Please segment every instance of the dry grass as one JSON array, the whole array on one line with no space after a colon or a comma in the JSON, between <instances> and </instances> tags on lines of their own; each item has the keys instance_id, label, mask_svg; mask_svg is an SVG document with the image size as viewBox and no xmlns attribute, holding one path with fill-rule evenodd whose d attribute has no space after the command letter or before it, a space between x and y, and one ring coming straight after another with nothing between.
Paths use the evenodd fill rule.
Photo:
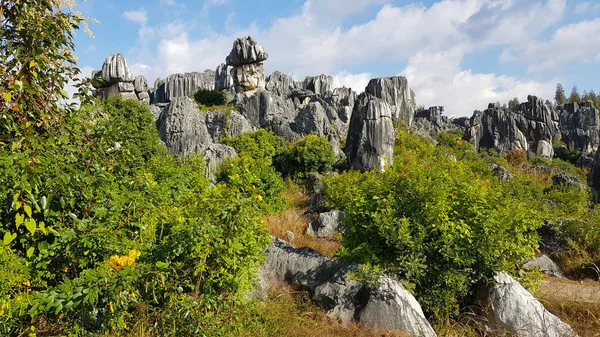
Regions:
<instances>
[{"instance_id":1,"label":"dry grass","mask_svg":"<svg viewBox=\"0 0 600 337\"><path fill-rule=\"evenodd\" d=\"M309 224L312 220L310 216L304 215L310 204L310 198L300 187L290 184L283 195L288 204L287 209L278 214L266 217L265 220L269 233L285 241L291 241L287 232L292 232L294 238L292 243L296 248L309 247L317 251L322 254L330 257L334 256L340 247L339 241L323 239L313 237L306 234L306 230Z\"/></svg>"},{"instance_id":2,"label":"dry grass","mask_svg":"<svg viewBox=\"0 0 600 337\"><path fill-rule=\"evenodd\" d=\"M576 281L566 279L554 278L546 278L545 283L535 295L544 305L549 311L571 326L580 337L600 337L600 282L590 280Z\"/></svg>"},{"instance_id":3,"label":"dry grass","mask_svg":"<svg viewBox=\"0 0 600 337\"><path fill-rule=\"evenodd\" d=\"M388 332L384 331L374 332L369 331L355 324L343 326L337 321L326 316L324 312L317 307L308 299L308 295L303 292L294 292L288 288L279 288L281 289L272 290L267 301L263 305L263 314L266 319L265 323L262 327L243 332L238 337L272 336L293 337L310 337L314 336L327 337L409 337L411 333L403 332Z\"/></svg>"}]
</instances>

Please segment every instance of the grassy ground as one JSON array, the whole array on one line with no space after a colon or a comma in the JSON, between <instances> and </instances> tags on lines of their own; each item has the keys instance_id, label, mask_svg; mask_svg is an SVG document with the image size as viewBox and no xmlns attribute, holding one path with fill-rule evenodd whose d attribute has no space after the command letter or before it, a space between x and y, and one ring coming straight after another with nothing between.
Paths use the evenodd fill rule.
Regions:
<instances>
[{"instance_id":1,"label":"grassy ground","mask_svg":"<svg viewBox=\"0 0 600 337\"><path fill-rule=\"evenodd\" d=\"M284 197L288 203L287 209L280 213L266 218L266 224L270 234L286 241L290 241L296 248L307 247L312 248L322 254L330 257L334 256L340 246L339 242L333 240L321 239L310 236L305 233L309 223L312 219L310 215L304 215L310 203L310 198L307 194L303 192L302 188L292 184L288 188L284 193ZM289 232L293 233L293 240L290 240Z\"/></svg>"}]
</instances>

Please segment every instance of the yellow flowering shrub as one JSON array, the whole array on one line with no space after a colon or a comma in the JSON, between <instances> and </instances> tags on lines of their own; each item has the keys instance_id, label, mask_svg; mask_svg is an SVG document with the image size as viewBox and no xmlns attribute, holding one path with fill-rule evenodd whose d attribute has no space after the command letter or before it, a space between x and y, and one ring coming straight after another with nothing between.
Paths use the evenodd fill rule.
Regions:
<instances>
[{"instance_id":1,"label":"yellow flowering shrub","mask_svg":"<svg viewBox=\"0 0 600 337\"><path fill-rule=\"evenodd\" d=\"M108 264L115 269L118 270L135 265L136 259L142 254L136 250L130 250L128 254L123 256L117 255L112 255L109 260Z\"/></svg>"}]
</instances>

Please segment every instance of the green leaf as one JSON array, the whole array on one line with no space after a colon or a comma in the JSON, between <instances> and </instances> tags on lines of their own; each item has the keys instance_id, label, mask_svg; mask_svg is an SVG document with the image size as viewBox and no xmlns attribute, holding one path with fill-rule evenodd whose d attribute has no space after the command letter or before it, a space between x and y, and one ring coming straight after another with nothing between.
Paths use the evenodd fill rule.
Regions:
<instances>
[{"instance_id":1,"label":"green leaf","mask_svg":"<svg viewBox=\"0 0 600 337\"><path fill-rule=\"evenodd\" d=\"M17 234L15 233L6 232L4 235L3 241L4 245L9 245L17 236Z\"/></svg>"},{"instance_id":2,"label":"green leaf","mask_svg":"<svg viewBox=\"0 0 600 337\"><path fill-rule=\"evenodd\" d=\"M12 98L12 94L8 92L6 92L2 94L5 101L6 102L10 102Z\"/></svg>"},{"instance_id":3,"label":"green leaf","mask_svg":"<svg viewBox=\"0 0 600 337\"><path fill-rule=\"evenodd\" d=\"M35 232L37 228L37 225L35 220L33 219L27 219L25 222L25 226L29 232L33 235Z\"/></svg>"},{"instance_id":4,"label":"green leaf","mask_svg":"<svg viewBox=\"0 0 600 337\"><path fill-rule=\"evenodd\" d=\"M18 229L21 224L23 224L25 216L23 214L19 213L18 212L15 216L15 225L17 229Z\"/></svg>"},{"instance_id":5,"label":"green leaf","mask_svg":"<svg viewBox=\"0 0 600 337\"><path fill-rule=\"evenodd\" d=\"M19 80L16 80L14 83L14 87L20 89L24 88L23 87L23 82Z\"/></svg>"},{"instance_id":6,"label":"green leaf","mask_svg":"<svg viewBox=\"0 0 600 337\"><path fill-rule=\"evenodd\" d=\"M34 247L30 247L27 251L27 253L26 253L28 258L31 258L33 256L35 249Z\"/></svg>"},{"instance_id":7,"label":"green leaf","mask_svg":"<svg viewBox=\"0 0 600 337\"><path fill-rule=\"evenodd\" d=\"M33 68L39 64L34 60L31 60L29 66L30 69Z\"/></svg>"},{"instance_id":8,"label":"green leaf","mask_svg":"<svg viewBox=\"0 0 600 337\"><path fill-rule=\"evenodd\" d=\"M60 90L60 94L63 98L67 99L70 98L69 94L64 90Z\"/></svg>"},{"instance_id":9,"label":"green leaf","mask_svg":"<svg viewBox=\"0 0 600 337\"><path fill-rule=\"evenodd\" d=\"M30 219L32 216L32 210L30 206L26 204L24 205L23 206L25 212L28 216Z\"/></svg>"}]
</instances>

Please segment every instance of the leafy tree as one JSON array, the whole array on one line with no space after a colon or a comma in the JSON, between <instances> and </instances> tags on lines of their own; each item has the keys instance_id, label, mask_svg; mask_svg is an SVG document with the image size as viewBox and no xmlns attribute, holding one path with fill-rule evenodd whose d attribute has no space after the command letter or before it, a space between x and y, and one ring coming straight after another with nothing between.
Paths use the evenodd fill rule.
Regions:
<instances>
[{"instance_id":1,"label":"leafy tree","mask_svg":"<svg viewBox=\"0 0 600 337\"><path fill-rule=\"evenodd\" d=\"M516 97L509 101L508 106L511 112L512 111L516 111L520 103L517 97Z\"/></svg>"},{"instance_id":2,"label":"leafy tree","mask_svg":"<svg viewBox=\"0 0 600 337\"><path fill-rule=\"evenodd\" d=\"M327 139L311 134L297 142L291 144L288 151L282 153L274 158L274 166L285 176L296 178L305 178L307 174L315 172L319 173L331 171L336 158L334 152L331 147L331 145Z\"/></svg>"},{"instance_id":3,"label":"leafy tree","mask_svg":"<svg viewBox=\"0 0 600 337\"><path fill-rule=\"evenodd\" d=\"M0 63L3 69L0 74L0 142L11 142L21 136L60 126L61 116L74 110L73 104L63 109L58 104L69 95L62 89L71 80L77 81L75 77L81 73L77 66L74 51L73 31L85 23L83 17L75 11L75 2L60 0L0 0ZM75 86L82 89L81 95L86 87L79 83ZM87 98L86 94L81 98Z\"/></svg>"},{"instance_id":4,"label":"leafy tree","mask_svg":"<svg viewBox=\"0 0 600 337\"><path fill-rule=\"evenodd\" d=\"M581 97L578 91L578 89L576 85L574 85L572 89L571 93L569 97L569 102L574 103L578 103L581 101Z\"/></svg>"},{"instance_id":5,"label":"leafy tree","mask_svg":"<svg viewBox=\"0 0 600 337\"><path fill-rule=\"evenodd\" d=\"M218 106L227 104L225 95L222 91L218 90L199 89L194 95L196 102L207 107Z\"/></svg>"},{"instance_id":6,"label":"leafy tree","mask_svg":"<svg viewBox=\"0 0 600 337\"><path fill-rule=\"evenodd\" d=\"M555 95L554 100L557 106L560 107L567 102L567 100L563 86L560 82L556 86Z\"/></svg>"}]
</instances>

